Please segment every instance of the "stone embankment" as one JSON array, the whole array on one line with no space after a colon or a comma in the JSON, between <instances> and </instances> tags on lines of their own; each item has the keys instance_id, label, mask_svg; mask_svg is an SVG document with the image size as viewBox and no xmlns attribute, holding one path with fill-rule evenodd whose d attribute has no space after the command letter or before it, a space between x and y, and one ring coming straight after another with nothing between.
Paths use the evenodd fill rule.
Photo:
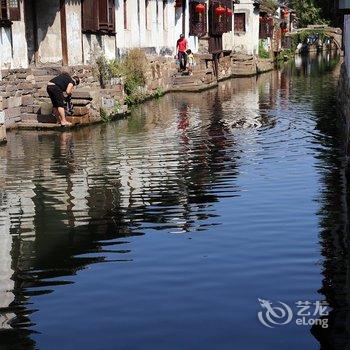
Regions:
<instances>
[{"instance_id":1,"label":"stone embankment","mask_svg":"<svg viewBox=\"0 0 350 350\"><path fill-rule=\"evenodd\" d=\"M52 107L46 92L47 82L66 68L60 67L38 68L1 71L0 90L0 144L6 140L5 129L22 128L26 129L45 128L51 129L60 128L51 114ZM160 57L149 57L149 68L146 73L147 83L142 89L143 98L147 99L158 94L176 91L187 91L196 92L216 86L219 81L233 77L250 76L272 70L274 65L272 60L260 60L254 57L240 54L232 54L220 57L216 65L211 55L196 55L196 65L191 76L179 75L174 60L170 58ZM74 115L67 118L74 126L95 123L103 120L127 114L126 97L122 80L118 78L112 78L110 82L102 88L96 70L91 66L68 67L68 72L76 74L81 78L81 84L73 94ZM218 79L214 73L217 69Z\"/></svg>"}]
</instances>

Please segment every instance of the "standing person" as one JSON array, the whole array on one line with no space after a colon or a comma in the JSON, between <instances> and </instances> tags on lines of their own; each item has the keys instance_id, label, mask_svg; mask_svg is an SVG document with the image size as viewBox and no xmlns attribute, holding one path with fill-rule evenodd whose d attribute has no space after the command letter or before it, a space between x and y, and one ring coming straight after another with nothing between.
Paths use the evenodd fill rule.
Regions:
<instances>
[{"instance_id":1,"label":"standing person","mask_svg":"<svg viewBox=\"0 0 350 350\"><path fill-rule=\"evenodd\" d=\"M71 77L68 73L63 73L50 80L47 86L47 92L51 100L53 107L53 113L59 121L62 126L67 126L72 125L66 119L64 96L63 94L66 93L70 97L75 87L80 84L80 79L76 76Z\"/></svg>"},{"instance_id":2,"label":"standing person","mask_svg":"<svg viewBox=\"0 0 350 350\"><path fill-rule=\"evenodd\" d=\"M179 39L178 39L176 47L177 47L178 57L178 59L180 63L180 70L183 71L186 69L187 63L187 56L186 52L188 48L188 43L184 35L185 34L181 34Z\"/></svg>"},{"instance_id":3,"label":"standing person","mask_svg":"<svg viewBox=\"0 0 350 350\"><path fill-rule=\"evenodd\" d=\"M195 65L194 55L193 54L191 50L189 49L185 52L187 53L188 65L188 69L189 75L193 75L193 69Z\"/></svg>"}]
</instances>

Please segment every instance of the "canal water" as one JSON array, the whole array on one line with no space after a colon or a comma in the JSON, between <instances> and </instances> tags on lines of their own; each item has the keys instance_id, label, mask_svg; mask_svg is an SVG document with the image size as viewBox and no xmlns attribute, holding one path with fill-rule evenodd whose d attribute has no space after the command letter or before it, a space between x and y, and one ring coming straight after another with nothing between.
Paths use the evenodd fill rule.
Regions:
<instances>
[{"instance_id":1,"label":"canal water","mask_svg":"<svg viewBox=\"0 0 350 350\"><path fill-rule=\"evenodd\" d=\"M347 231L346 180L342 142L335 107L335 96L339 67L331 56L298 58L278 70L258 77L235 79L220 83L219 87L199 94L170 94L135 109L127 119L65 133L22 131L9 133L8 144L0 149L0 349L140 349L195 350L318 349L332 339L341 343L344 320L347 316L345 302L346 265L345 236ZM313 303L328 302L333 309L329 318L338 321L327 329L296 324L299 301ZM283 319L285 310L293 312L293 320ZM272 305L276 318L265 306ZM340 340L333 339L335 333L340 334Z\"/></svg>"}]
</instances>

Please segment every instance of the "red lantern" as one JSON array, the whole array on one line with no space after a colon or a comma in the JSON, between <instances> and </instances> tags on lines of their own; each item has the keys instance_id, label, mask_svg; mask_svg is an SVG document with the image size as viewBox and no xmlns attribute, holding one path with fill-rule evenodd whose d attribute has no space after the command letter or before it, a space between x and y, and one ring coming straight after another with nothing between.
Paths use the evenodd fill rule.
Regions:
<instances>
[{"instance_id":1,"label":"red lantern","mask_svg":"<svg viewBox=\"0 0 350 350\"><path fill-rule=\"evenodd\" d=\"M221 15L225 14L226 10L226 8L220 5L219 6L215 8L215 13L217 16L221 16Z\"/></svg>"},{"instance_id":2,"label":"red lantern","mask_svg":"<svg viewBox=\"0 0 350 350\"><path fill-rule=\"evenodd\" d=\"M233 15L233 11L229 8L227 8L226 11L227 16L231 16L230 17Z\"/></svg>"},{"instance_id":3,"label":"red lantern","mask_svg":"<svg viewBox=\"0 0 350 350\"><path fill-rule=\"evenodd\" d=\"M198 13L204 13L206 8L204 4L200 3L196 5L195 8L195 12Z\"/></svg>"}]
</instances>

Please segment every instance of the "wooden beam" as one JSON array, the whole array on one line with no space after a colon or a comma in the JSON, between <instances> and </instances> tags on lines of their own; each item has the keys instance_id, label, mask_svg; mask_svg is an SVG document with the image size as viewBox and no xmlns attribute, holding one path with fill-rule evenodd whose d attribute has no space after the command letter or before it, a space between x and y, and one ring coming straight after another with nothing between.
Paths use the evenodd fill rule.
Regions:
<instances>
[{"instance_id":1,"label":"wooden beam","mask_svg":"<svg viewBox=\"0 0 350 350\"><path fill-rule=\"evenodd\" d=\"M62 52L62 62L64 66L68 65L68 54L67 35L66 16L65 0L60 0L60 12L61 28L61 32Z\"/></svg>"}]
</instances>

